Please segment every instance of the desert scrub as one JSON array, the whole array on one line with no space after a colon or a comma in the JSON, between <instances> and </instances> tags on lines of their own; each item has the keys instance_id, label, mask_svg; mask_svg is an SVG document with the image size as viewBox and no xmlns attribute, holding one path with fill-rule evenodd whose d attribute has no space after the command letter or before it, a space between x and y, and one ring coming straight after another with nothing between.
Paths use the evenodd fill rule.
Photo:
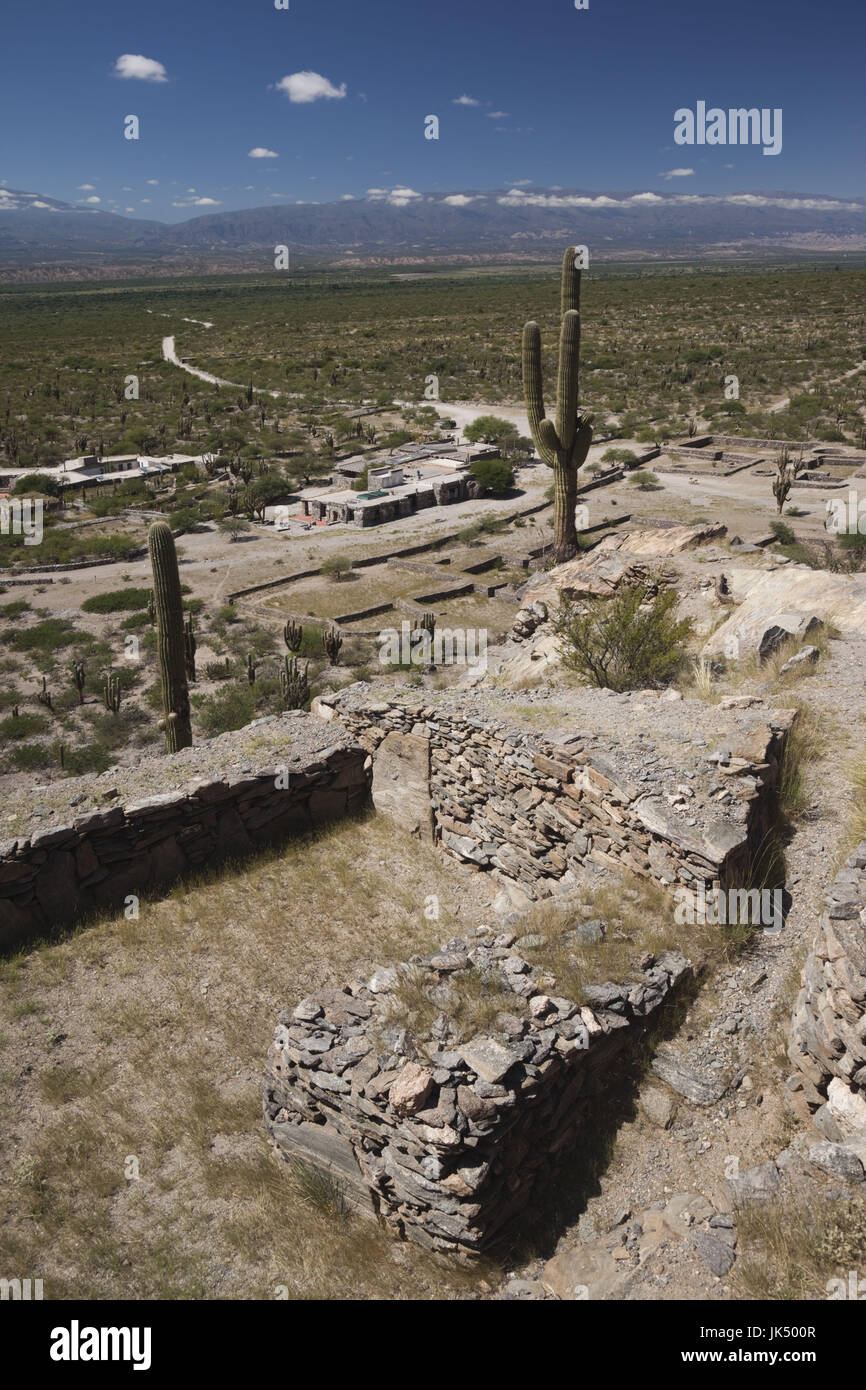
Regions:
<instances>
[{"instance_id":1,"label":"desert scrub","mask_svg":"<svg viewBox=\"0 0 866 1390\"><path fill-rule=\"evenodd\" d=\"M82 602L81 609L85 612L101 614L146 609L152 592L151 588L132 587L93 595Z\"/></svg>"},{"instance_id":2,"label":"desert scrub","mask_svg":"<svg viewBox=\"0 0 866 1390\"><path fill-rule=\"evenodd\" d=\"M664 589L648 600L644 586L639 584L622 588L612 599L591 599L579 605L568 599L562 601L554 622L563 665L585 679L589 684L619 692L665 685L676 675L685 657L684 644L692 629L691 619L677 619L678 597L674 589Z\"/></svg>"},{"instance_id":3,"label":"desert scrub","mask_svg":"<svg viewBox=\"0 0 866 1390\"><path fill-rule=\"evenodd\" d=\"M740 1254L734 1274L738 1298L775 1300L827 1299L829 1279L840 1278L847 1284L849 1270L862 1270L866 1261L866 1202L862 1197L834 1198L810 1192L809 1197L795 1195L767 1202L750 1202L737 1213Z\"/></svg>"}]
</instances>

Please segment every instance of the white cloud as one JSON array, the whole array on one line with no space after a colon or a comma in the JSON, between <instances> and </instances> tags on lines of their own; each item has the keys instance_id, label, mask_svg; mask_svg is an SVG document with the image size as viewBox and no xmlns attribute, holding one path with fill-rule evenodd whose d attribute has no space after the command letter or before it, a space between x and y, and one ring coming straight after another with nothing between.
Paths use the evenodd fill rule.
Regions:
<instances>
[{"instance_id":1,"label":"white cloud","mask_svg":"<svg viewBox=\"0 0 866 1390\"><path fill-rule=\"evenodd\" d=\"M157 186L159 181L156 178L147 180L148 185Z\"/></svg>"},{"instance_id":2,"label":"white cloud","mask_svg":"<svg viewBox=\"0 0 866 1390\"><path fill-rule=\"evenodd\" d=\"M133 191L131 187L132 186L122 186L122 190L120 191Z\"/></svg>"},{"instance_id":3,"label":"white cloud","mask_svg":"<svg viewBox=\"0 0 866 1390\"><path fill-rule=\"evenodd\" d=\"M354 200L354 195L348 193L341 196L341 201L347 201Z\"/></svg>"},{"instance_id":4,"label":"white cloud","mask_svg":"<svg viewBox=\"0 0 866 1390\"><path fill-rule=\"evenodd\" d=\"M197 193L197 189L193 187L190 187L185 191L189 194L195 194Z\"/></svg>"},{"instance_id":5,"label":"white cloud","mask_svg":"<svg viewBox=\"0 0 866 1390\"><path fill-rule=\"evenodd\" d=\"M283 77L276 85L278 90L284 91L292 103L309 103L323 98L332 99L340 99L345 98L347 91L346 83L342 83L338 89L329 80L322 75L313 71L306 70Z\"/></svg>"},{"instance_id":6,"label":"white cloud","mask_svg":"<svg viewBox=\"0 0 866 1390\"><path fill-rule=\"evenodd\" d=\"M693 168L675 168L670 170L660 172L658 176L666 180L684 177L693 176L695 172Z\"/></svg>"},{"instance_id":7,"label":"white cloud","mask_svg":"<svg viewBox=\"0 0 866 1390\"><path fill-rule=\"evenodd\" d=\"M97 196L90 196L84 201L89 204L97 204L101 202L101 199Z\"/></svg>"},{"instance_id":8,"label":"white cloud","mask_svg":"<svg viewBox=\"0 0 866 1390\"><path fill-rule=\"evenodd\" d=\"M752 194L727 194L723 195L677 194L661 195L650 191L614 198L603 195L592 196L575 194L527 194L514 185L509 193L496 201L502 206L534 206L550 208L579 208L594 210L616 207L624 208L662 202L667 205L725 205L780 208L793 211L805 210L862 211L862 204L827 198L801 198Z\"/></svg>"},{"instance_id":9,"label":"white cloud","mask_svg":"<svg viewBox=\"0 0 866 1390\"><path fill-rule=\"evenodd\" d=\"M451 103L469 107L478 107L482 104L480 101L468 95L464 94L455 99Z\"/></svg>"},{"instance_id":10,"label":"white cloud","mask_svg":"<svg viewBox=\"0 0 866 1390\"><path fill-rule=\"evenodd\" d=\"M476 200L479 195L472 195L474 196L459 194L445 196L442 200L443 203L450 206L459 207L465 206Z\"/></svg>"},{"instance_id":11,"label":"white cloud","mask_svg":"<svg viewBox=\"0 0 866 1390\"><path fill-rule=\"evenodd\" d=\"M41 209L50 208L50 204L47 203L40 200L34 200L31 205L32 207Z\"/></svg>"},{"instance_id":12,"label":"white cloud","mask_svg":"<svg viewBox=\"0 0 866 1390\"><path fill-rule=\"evenodd\" d=\"M403 207L417 199L421 199L423 195L405 186L401 186L390 190L378 189L367 189L367 195L372 200L385 200L390 206Z\"/></svg>"},{"instance_id":13,"label":"white cloud","mask_svg":"<svg viewBox=\"0 0 866 1390\"><path fill-rule=\"evenodd\" d=\"M530 179L522 179L520 180L512 181L512 186L516 188L531 186L534 181Z\"/></svg>"},{"instance_id":14,"label":"white cloud","mask_svg":"<svg viewBox=\"0 0 866 1390\"><path fill-rule=\"evenodd\" d=\"M155 60L140 55L130 54L123 54L117 59L114 70L116 75L122 78L143 80L162 83L168 80L166 70L163 64Z\"/></svg>"},{"instance_id":15,"label":"white cloud","mask_svg":"<svg viewBox=\"0 0 866 1390\"><path fill-rule=\"evenodd\" d=\"M134 208L130 206L131 207L125 207L124 210L127 213L132 213L134 212Z\"/></svg>"},{"instance_id":16,"label":"white cloud","mask_svg":"<svg viewBox=\"0 0 866 1390\"><path fill-rule=\"evenodd\" d=\"M143 204L149 204L151 203L151 199L147 198L146 198L139 200Z\"/></svg>"},{"instance_id":17,"label":"white cloud","mask_svg":"<svg viewBox=\"0 0 866 1390\"><path fill-rule=\"evenodd\" d=\"M94 185L87 183L89 184L85 184L77 186L79 191L85 191L90 192L94 191Z\"/></svg>"},{"instance_id":18,"label":"white cloud","mask_svg":"<svg viewBox=\"0 0 866 1390\"><path fill-rule=\"evenodd\" d=\"M248 152L248 157L253 159L278 158L279 156L276 152L264 147L255 147Z\"/></svg>"},{"instance_id":19,"label":"white cloud","mask_svg":"<svg viewBox=\"0 0 866 1390\"><path fill-rule=\"evenodd\" d=\"M509 113L499 110L485 113L487 118L496 119L504 119L509 117Z\"/></svg>"},{"instance_id":20,"label":"white cloud","mask_svg":"<svg viewBox=\"0 0 866 1390\"><path fill-rule=\"evenodd\" d=\"M222 201L213 199L209 197L193 197L179 200L173 201L172 206L176 207L197 206L220 206Z\"/></svg>"}]
</instances>

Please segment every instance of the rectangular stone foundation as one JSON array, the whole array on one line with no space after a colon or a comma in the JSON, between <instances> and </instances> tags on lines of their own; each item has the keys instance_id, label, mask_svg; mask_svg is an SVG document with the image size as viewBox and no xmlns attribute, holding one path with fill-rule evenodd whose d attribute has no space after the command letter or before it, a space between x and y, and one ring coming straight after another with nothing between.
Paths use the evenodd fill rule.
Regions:
<instances>
[{"instance_id":1,"label":"rectangular stone foundation","mask_svg":"<svg viewBox=\"0 0 866 1390\"><path fill-rule=\"evenodd\" d=\"M451 940L429 958L377 973L368 982L316 994L281 1016L268 1057L263 1090L265 1123L278 1151L286 1160L315 1165L339 1184L351 1204L384 1222L392 1232L434 1250L476 1255L488 1248L531 1199L538 1183L548 1181L565 1162L575 1162L589 1113L604 1088L612 1060L646 1025L691 971L688 962L677 953L645 957L630 982L587 987L583 1006L555 994L555 984L513 953L514 936L488 933L467 941ZM475 971L515 999L488 1031L463 1041L448 1022L448 991L459 990L462 972ZM444 1009L424 1038L388 1023L390 1001L408 971Z\"/></svg>"}]
</instances>

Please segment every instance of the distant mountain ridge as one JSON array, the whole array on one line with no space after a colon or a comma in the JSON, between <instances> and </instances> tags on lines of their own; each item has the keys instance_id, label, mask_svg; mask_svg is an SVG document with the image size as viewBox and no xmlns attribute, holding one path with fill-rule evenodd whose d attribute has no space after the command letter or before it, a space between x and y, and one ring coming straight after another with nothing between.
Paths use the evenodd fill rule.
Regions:
<instances>
[{"instance_id":1,"label":"distant mountain ridge","mask_svg":"<svg viewBox=\"0 0 866 1390\"><path fill-rule=\"evenodd\" d=\"M586 244L598 259L634 252L639 255L703 255L745 247L758 254L787 249L866 250L866 198L838 198L794 192L748 192L716 195L650 191L612 192L514 187L491 191L465 190L454 193L419 193L411 189L376 190L366 198L324 203L292 203L231 211L213 211L174 225L134 218L19 190L0 188L0 264L26 266L87 257L139 257L144 261L193 257L197 264L242 257L286 244L291 251L331 260L408 261L452 255L537 257L564 243Z\"/></svg>"}]
</instances>

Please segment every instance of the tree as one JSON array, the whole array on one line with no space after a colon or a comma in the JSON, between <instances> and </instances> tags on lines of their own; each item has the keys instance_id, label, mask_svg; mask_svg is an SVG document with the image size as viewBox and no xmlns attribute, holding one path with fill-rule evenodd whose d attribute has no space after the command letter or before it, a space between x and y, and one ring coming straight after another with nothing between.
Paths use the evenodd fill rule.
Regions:
<instances>
[{"instance_id":1,"label":"tree","mask_svg":"<svg viewBox=\"0 0 866 1390\"><path fill-rule=\"evenodd\" d=\"M263 520L266 507L285 500L291 489L285 478L277 472L267 472L249 484L246 490L246 501L253 515Z\"/></svg>"},{"instance_id":2,"label":"tree","mask_svg":"<svg viewBox=\"0 0 866 1390\"><path fill-rule=\"evenodd\" d=\"M470 473L477 483L487 492L498 494L510 491L514 486L514 475L511 465L504 459L484 459L476 461L471 467Z\"/></svg>"},{"instance_id":3,"label":"tree","mask_svg":"<svg viewBox=\"0 0 866 1390\"><path fill-rule=\"evenodd\" d=\"M221 531L228 536L230 542L237 542L240 534L249 530L249 524L245 519L235 515L231 515L219 523Z\"/></svg>"},{"instance_id":4,"label":"tree","mask_svg":"<svg viewBox=\"0 0 866 1390\"><path fill-rule=\"evenodd\" d=\"M502 418L490 414L478 417L464 428L463 437L471 443L482 442L493 443L502 446L511 441L516 442L519 437L519 432L517 426Z\"/></svg>"},{"instance_id":5,"label":"tree","mask_svg":"<svg viewBox=\"0 0 866 1390\"><path fill-rule=\"evenodd\" d=\"M12 490L14 495L37 493L47 496L58 498L62 497L63 487L57 479L43 473L35 472L17 479Z\"/></svg>"},{"instance_id":6,"label":"tree","mask_svg":"<svg viewBox=\"0 0 866 1390\"><path fill-rule=\"evenodd\" d=\"M578 406L579 365L581 320L579 310L581 273L576 266L576 247L568 247L563 256L561 283L561 316L556 423L545 417L541 363L541 338L538 324L532 320L525 325L523 336L523 376L525 400L531 432L540 458L554 470L554 559L557 564L572 558L578 549L575 515L578 469L586 459L592 439L592 416L581 411Z\"/></svg>"}]
</instances>

